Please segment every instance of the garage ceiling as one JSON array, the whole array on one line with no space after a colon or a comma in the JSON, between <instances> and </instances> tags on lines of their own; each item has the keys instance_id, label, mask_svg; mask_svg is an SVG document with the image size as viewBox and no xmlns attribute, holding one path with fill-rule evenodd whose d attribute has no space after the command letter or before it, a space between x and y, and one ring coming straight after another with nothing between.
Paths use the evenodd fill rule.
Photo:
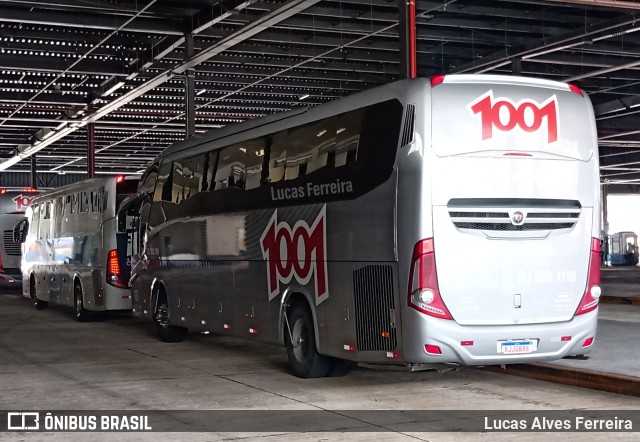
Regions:
<instances>
[{"instance_id":1,"label":"garage ceiling","mask_svg":"<svg viewBox=\"0 0 640 442\"><path fill-rule=\"evenodd\" d=\"M128 1L70 0L0 0L0 170L0 185L16 181L16 176L29 180L31 165L27 155L37 151L37 171L44 176L68 175L79 179L86 176L87 122L95 122L96 168L97 174L138 173L165 147L185 137L184 101L186 77L193 71L195 85L196 133L303 106L313 106L400 78L397 1L375 0L320 1L316 0L263 1L249 0L150 0ZM448 1L416 1L418 75L427 76L439 73L510 73L520 68L523 75L573 82L589 93L595 107L601 148L602 178L613 189L630 189L619 184L640 184L640 36L640 2L605 0L544 1L452 0Z\"/></svg>"}]
</instances>

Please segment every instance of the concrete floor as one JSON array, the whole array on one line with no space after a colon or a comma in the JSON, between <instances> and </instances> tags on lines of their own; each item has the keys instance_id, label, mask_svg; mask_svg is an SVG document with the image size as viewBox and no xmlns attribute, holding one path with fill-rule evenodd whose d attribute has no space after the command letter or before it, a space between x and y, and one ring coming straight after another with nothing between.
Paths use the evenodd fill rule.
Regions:
<instances>
[{"instance_id":1,"label":"concrete floor","mask_svg":"<svg viewBox=\"0 0 640 442\"><path fill-rule=\"evenodd\" d=\"M635 410L632 415L640 417L640 399L472 369L461 369L444 373L431 371L414 373L356 368L346 377L302 380L288 374L284 349L218 336L193 334L182 344L165 344L156 339L149 324L133 320L127 315L116 315L103 322L76 323L70 310L58 307L36 312L29 301L17 295L0 295L0 410L14 411L29 410L135 410L153 414L153 410L167 410L159 427L166 431L207 428L208 432L150 433L0 433L0 441L35 440L65 441L70 440L217 440L294 440L307 441L372 440L388 441L431 440L435 441L512 440L532 441L544 439L584 442L586 433L486 433L473 427L471 432L430 432L429 428L450 424L463 428L469 424L469 413L508 417L527 411L555 414L564 409L597 410ZM287 415L237 414L238 422L218 421L220 415L212 415L209 423L194 412L203 410L281 411ZM589 433L586 440L638 440L639 421L634 433ZM408 426L400 415L390 412L403 410L423 410L426 426ZM385 422L359 415L352 418L349 412L380 411L389 413ZM291 419L300 419L299 430L290 429ZM312 415L288 415L287 411L309 411ZM435 410L452 410L450 415L437 415ZM230 432L215 431L224 424ZM271 419L285 419L281 427ZM327 425L323 412L332 416ZM264 424L265 432L255 432Z\"/></svg>"},{"instance_id":2,"label":"concrete floor","mask_svg":"<svg viewBox=\"0 0 640 442\"><path fill-rule=\"evenodd\" d=\"M598 371L638 377L640 383L640 356L640 305L623 305L602 303L600 307L597 335L593 349L588 360L563 359L548 364Z\"/></svg>"}]
</instances>

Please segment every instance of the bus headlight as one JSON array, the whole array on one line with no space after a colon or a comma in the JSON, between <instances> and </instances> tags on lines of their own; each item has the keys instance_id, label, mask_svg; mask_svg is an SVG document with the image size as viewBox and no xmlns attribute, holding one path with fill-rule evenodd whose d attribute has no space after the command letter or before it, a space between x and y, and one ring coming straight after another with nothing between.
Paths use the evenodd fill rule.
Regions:
<instances>
[{"instance_id":1,"label":"bus headlight","mask_svg":"<svg viewBox=\"0 0 640 442\"><path fill-rule=\"evenodd\" d=\"M596 285L593 285L590 290L590 294L593 299L598 299L601 295L601 290L600 286Z\"/></svg>"}]
</instances>

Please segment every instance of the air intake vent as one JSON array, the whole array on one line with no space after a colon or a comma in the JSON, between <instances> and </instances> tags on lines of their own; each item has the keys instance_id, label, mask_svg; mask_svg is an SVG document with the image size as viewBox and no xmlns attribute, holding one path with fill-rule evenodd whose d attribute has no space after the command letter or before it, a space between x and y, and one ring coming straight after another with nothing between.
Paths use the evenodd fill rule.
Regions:
<instances>
[{"instance_id":1,"label":"air intake vent","mask_svg":"<svg viewBox=\"0 0 640 442\"><path fill-rule=\"evenodd\" d=\"M517 232L546 231L564 229L571 229L579 219L581 211L581 206L577 201L557 200L526 200L510 199L476 200L467 199L463 200L451 200L448 205L449 216L454 225L459 229L478 230L490 232Z\"/></svg>"},{"instance_id":2,"label":"air intake vent","mask_svg":"<svg viewBox=\"0 0 640 442\"><path fill-rule=\"evenodd\" d=\"M516 225L504 223L477 223L455 222L454 224L457 228L464 229L489 230L494 231L521 231L544 230L567 229L573 227L574 223L557 223L559 224L549 223L530 224L522 225Z\"/></svg>"},{"instance_id":3,"label":"air intake vent","mask_svg":"<svg viewBox=\"0 0 640 442\"><path fill-rule=\"evenodd\" d=\"M405 146L413 141L414 128L415 118L415 105L411 104L408 104L405 109L404 124L402 138L401 142L401 146Z\"/></svg>"},{"instance_id":4,"label":"air intake vent","mask_svg":"<svg viewBox=\"0 0 640 442\"><path fill-rule=\"evenodd\" d=\"M7 255L20 256L21 254L21 250L20 243L16 243L13 239L13 230L6 230L3 232L4 246L5 252Z\"/></svg>"},{"instance_id":5,"label":"air intake vent","mask_svg":"<svg viewBox=\"0 0 640 442\"><path fill-rule=\"evenodd\" d=\"M356 317L357 351L392 351L396 349L397 339L394 318L395 314L393 280L393 273L391 265L369 265L353 272L353 281Z\"/></svg>"}]
</instances>

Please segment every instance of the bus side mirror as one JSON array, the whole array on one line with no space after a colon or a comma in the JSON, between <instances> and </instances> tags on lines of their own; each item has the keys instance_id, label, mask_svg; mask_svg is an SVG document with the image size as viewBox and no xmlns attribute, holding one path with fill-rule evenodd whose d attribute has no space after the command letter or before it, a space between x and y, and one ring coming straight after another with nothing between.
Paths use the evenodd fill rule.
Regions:
<instances>
[{"instance_id":1,"label":"bus side mirror","mask_svg":"<svg viewBox=\"0 0 640 442\"><path fill-rule=\"evenodd\" d=\"M13 231L13 239L15 243L24 243L27 234L28 228L28 221L29 220L25 219L21 221L15 226L15 227Z\"/></svg>"}]
</instances>

